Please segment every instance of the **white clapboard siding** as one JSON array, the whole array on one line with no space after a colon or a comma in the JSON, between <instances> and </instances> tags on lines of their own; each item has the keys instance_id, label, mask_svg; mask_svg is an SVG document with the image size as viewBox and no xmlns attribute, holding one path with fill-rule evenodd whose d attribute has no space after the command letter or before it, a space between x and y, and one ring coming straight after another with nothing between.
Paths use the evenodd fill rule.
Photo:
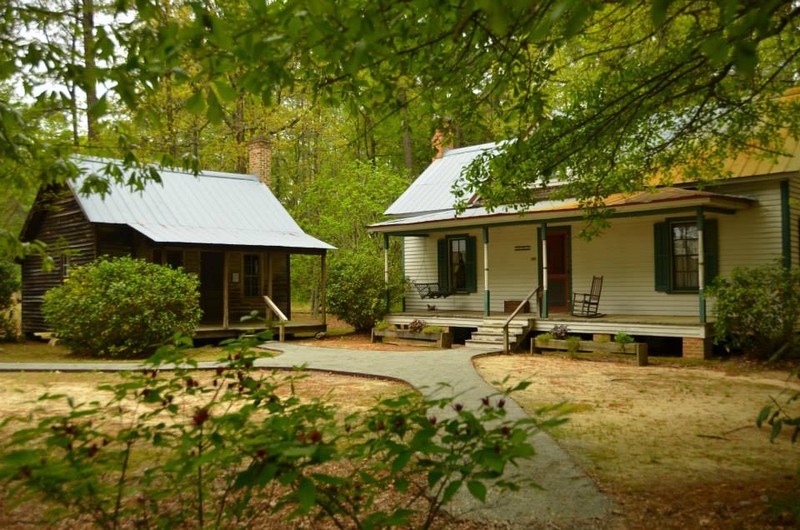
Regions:
<instances>
[{"instance_id":1,"label":"white clapboard siding","mask_svg":"<svg viewBox=\"0 0 800 530\"><path fill-rule=\"evenodd\" d=\"M607 314L696 316L699 312L698 294L669 294L655 291L653 225L669 218L693 218L693 212L675 214L619 218L611 219L611 227L590 241L577 238L583 223L548 223L548 229L567 227L571 230L571 292L587 292L594 275L602 275L604 280L600 311ZM709 213L706 217L718 220L720 274L727 275L736 267L761 265L773 261L781 256L781 211L779 182L773 180L717 186L709 191L746 196L756 201L754 205L732 215ZM539 253L537 246L537 224L521 224L505 227L491 227L489 233L491 311L503 311L504 300L521 300L538 283ZM468 234L477 237L477 292L469 295L452 295L445 299L421 300L412 286L407 293L406 306L409 310L423 310L432 305L441 310L482 310L484 293L482 233L478 229L467 232L461 230L452 234ZM404 237L405 274L411 281L437 282L437 240L448 234L440 232L427 237ZM792 208L791 227L794 264L800 262L800 216L797 208ZM800 203L800 184L794 178L790 182L790 195Z\"/></svg>"}]
</instances>

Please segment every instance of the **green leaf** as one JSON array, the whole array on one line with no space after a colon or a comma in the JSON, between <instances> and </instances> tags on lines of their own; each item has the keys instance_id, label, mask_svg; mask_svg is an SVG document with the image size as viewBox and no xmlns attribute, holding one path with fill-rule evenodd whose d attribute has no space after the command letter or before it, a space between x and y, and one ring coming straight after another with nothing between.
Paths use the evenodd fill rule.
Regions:
<instances>
[{"instance_id":1,"label":"green leaf","mask_svg":"<svg viewBox=\"0 0 800 530\"><path fill-rule=\"evenodd\" d=\"M206 103L202 91L197 91L193 94L187 99L184 105L187 111L193 114L202 114L206 108Z\"/></svg>"},{"instance_id":2,"label":"green leaf","mask_svg":"<svg viewBox=\"0 0 800 530\"><path fill-rule=\"evenodd\" d=\"M486 501L487 490L485 485L481 482L477 481L470 481L467 483L467 487L472 496L477 499L483 503L487 502Z\"/></svg>"},{"instance_id":3,"label":"green leaf","mask_svg":"<svg viewBox=\"0 0 800 530\"><path fill-rule=\"evenodd\" d=\"M304 477L300 479L296 492L296 495L300 510L304 513L306 513L315 505L316 499L316 488L313 481L307 477Z\"/></svg>"}]
</instances>

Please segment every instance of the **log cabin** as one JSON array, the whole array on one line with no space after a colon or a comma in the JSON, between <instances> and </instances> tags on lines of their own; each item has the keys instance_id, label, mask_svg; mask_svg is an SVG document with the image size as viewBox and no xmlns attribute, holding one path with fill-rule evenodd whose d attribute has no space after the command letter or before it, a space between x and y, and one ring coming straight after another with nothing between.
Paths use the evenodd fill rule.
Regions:
<instances>
[{"instance_id":1,"label":"log cabin","mask_svg":"<svg viewBox=\"0 0 800 530\"><path fill-rule=\"evenodd\" d=\"M40 189L22 230L21 240L29 242L37 240L47 244L49 257L29 256L22 261L22 328L26 335L49 331L41 311L44 293L69 277L70 269L102 256L130 256L183 269L199 277L202 320L196 335L211 337L235 336L247 325L239 321L255 310L264 318L269 312L263 297L268 296L287 318L292 319L290 268L292 255L315 255L320 257L323 287L321 321L298 323L296 331L325 331L324 289L325 256L333 247L305 233L272 193L264 177L266 142L252 142L250 152L251 168L263 175L240 174L205 171L197 173L157 167L160 182L150 182L140 191L112 181L107 194L80 194L84 179L105 174L112 165L125 172L117 161L83 157L74 159L80 171L75 180ZM43 267L43 259L53 259L53 267Z\"/></svg>"}]
</instances>

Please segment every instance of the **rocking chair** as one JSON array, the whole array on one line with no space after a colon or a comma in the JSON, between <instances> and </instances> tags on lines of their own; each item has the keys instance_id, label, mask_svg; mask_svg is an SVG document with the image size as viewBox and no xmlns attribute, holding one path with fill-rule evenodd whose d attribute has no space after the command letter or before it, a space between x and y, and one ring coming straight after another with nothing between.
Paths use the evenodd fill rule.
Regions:
<instances>
[{"instance_id":1,"label":"rocking chair","mask_svg":"<svg viewBox=\"0 0 800 530\"><path fill-rule=\"evenodd\" d=\"M441 289L440 285L436 282L428 283L419 283L411 282L417 290L421 299L447 298L452 292L448 290Z\"/></svg>"},{"instance_id":2,"label":"rocking chair","mask_svg":"<svg viewBox=\"0 0 800 530\"><path fill-rule=\"evenodd\" d=\"M602 289L603 276L593 276L590 293L574 293L573 297L571 314L575 316L591 318L595 318L604 316L604 314L598 312L598 308Z\"/></svg>"}]
</instances>

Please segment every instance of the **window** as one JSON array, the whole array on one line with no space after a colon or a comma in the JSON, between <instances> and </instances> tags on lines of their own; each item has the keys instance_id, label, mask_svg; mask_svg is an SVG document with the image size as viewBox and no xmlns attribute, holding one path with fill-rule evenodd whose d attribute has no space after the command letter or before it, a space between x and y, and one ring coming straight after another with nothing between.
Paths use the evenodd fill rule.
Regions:
<instances>
[{"instance_id":1,"label":"window","mask_svg":"<svg viewBox=\"0 0 800 530\"><path fill-rule=\"evenodd\" d=\"M183 251L168 250L165 254L165 264L171 267L176 269L183 266L184 262L183 255Z\"/></svg>"},{"instance_id":2,"label":"window","mask_svg":"<svg viewBox=\"0 0 800 530\"><path fill-rule=\"evenodd\" d=\"M695 223L675 223L671 225L672 238L672 290L698 290L698 238L697 227Z\"/></svg>"},{"instance_id":3,"label":"window","mask_svg":"<svg viewBox=\"0 0 800 530\"><path fill-rule=\"evenodd\" d=\"M476 272L476 238L471 236L451 236L438 241L438 272L440 289L458 293L468 293L477 291Z\"/></svg>"},{"instance_id":4,"label":"window","mask_svg":"<svg viewBox=\"0 0 800 530\"><path fill-rule=\"evenodd\" d=\"M655 261L655 290L663 292L697 292L699 287L698 273L699 269L699 246L697 226L695 220L675 219L654 225ZM713 219L705 219L704 224L704 261L705 267L704 282L707 286L716 276L718 271L718 249L717 222Z\"/></svg>"},{"instance_id":5,"label":"window","mask_svg":"<svg viewBox=\"0 0 800 530\"><path fill-rule=\"evenodd\" d=\"M243 291L245 296L254 297L261 296L259 265L259 255L245 254L243 258Z\"/></svg>"},{"instance_id":6,"label":"window","mask_svg":"<svg viewBox=\"0 0 800 530\"><path fill-rule=\"evenodd\" d=\"M71 266L70 257L66 255L61 255L61 275L62 279L67 279L70 275L70 270Z\"/></svg>"}]
</instances>

